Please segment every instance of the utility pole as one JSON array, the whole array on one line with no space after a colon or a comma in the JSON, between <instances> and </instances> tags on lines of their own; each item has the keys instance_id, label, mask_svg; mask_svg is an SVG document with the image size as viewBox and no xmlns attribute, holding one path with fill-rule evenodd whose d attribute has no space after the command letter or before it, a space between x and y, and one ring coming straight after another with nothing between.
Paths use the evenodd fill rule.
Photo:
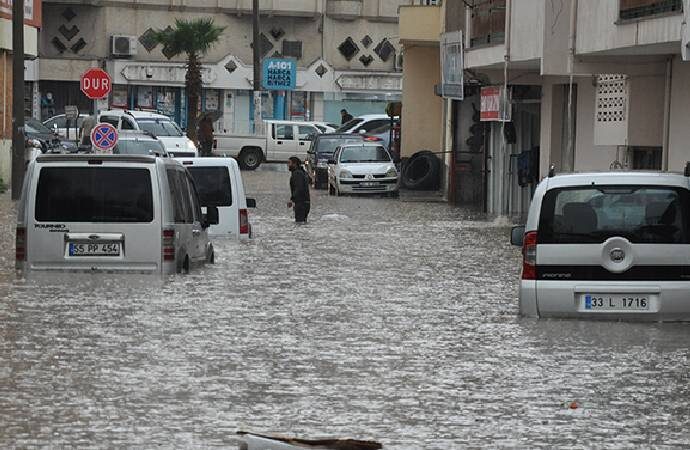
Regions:
<instances>
[{"instance_id":1,"label":"utility pole","mask_svg":"<svg viewBox=\"0 0 690 450\"><path fill-rule=\"evenodd\" d=\"M11 192L12 200L20 199L26 163L24 133L24 40L23 33L24 11L24 0L14 0L12 12L13 63L12 120L12 159Z\"/></svg>"},{"instance_id":2,"label":"utility pole","mask_svg":"<svg viewBox=\"0 0 690 450\"><path fill-rule=\"evenodd\" d=\"M262 99L261 92L262 88L261 63L261 50L260 27L259 4L259 0L253 0L253 87L254 121L254 134L263 134L262 105Z\"/></svg>"}]
</instances>

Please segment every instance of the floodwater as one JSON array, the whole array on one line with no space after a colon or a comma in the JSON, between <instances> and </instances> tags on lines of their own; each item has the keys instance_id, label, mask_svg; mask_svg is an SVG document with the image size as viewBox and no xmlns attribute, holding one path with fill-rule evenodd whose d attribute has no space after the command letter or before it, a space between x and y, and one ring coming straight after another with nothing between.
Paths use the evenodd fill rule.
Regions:
<instances>
[{"instance_id":1,"label":"floodwater","mask_svg":"<svg viewBox=\"0 0 690 450\"><path fill-rule=\"evenodd\" d=\"M253 216L256 238L249 243L216 242L217 263L190 275L157 280L102 275L57 277L38 281L17 280L13 268L13 208L6 193L0 201L0 448L36 446L234 448L232 437L239 430L306 437L345 436L376 440L393 449L430 449L518 447L573 447L690 446L690 372L688 368L690 324L638 324L519 319L516 291L520 252L508 245L509 230L499 222L486 221L442 204L407 203L385 198L328 197L321 191L314 194L309 225L295 227L285 206L288 173L270 168L244 174L248 194L258 200Z\"/></svg>"}]
</instances>

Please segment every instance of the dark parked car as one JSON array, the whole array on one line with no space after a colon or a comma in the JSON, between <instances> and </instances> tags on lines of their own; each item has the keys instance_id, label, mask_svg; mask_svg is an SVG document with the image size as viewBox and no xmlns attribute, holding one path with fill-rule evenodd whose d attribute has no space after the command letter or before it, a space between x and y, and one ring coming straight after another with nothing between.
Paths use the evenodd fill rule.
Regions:
<instances>
[{"instance_id":1,"label":"dark parked car","mask_svg":"<svg viewBox=\"0 0 690 450\"><path fill-rule=\"evenodd\" d=\"M308 171L314 183L315 189L325 189L328 184L328 160L332 158L337 147L350 143L358 143L363 141L365 137L359 134L335 133L324 134L316 135L312 141L311 146L308 152L308 160L307 158Z\"/></svg>"},{"instance_id":2,"label":"dark parked car","mask_svg":"<svg viewBox=\"0 0 690 450\"><path fill-rule=\"evenodd\" d=\"M25 134L27 151L33 151L37 150L43 153L57 153L76 152L77 148L74 142L63 139L50 129L34 118L25 118Z\"/></svg>"}]
</instances>

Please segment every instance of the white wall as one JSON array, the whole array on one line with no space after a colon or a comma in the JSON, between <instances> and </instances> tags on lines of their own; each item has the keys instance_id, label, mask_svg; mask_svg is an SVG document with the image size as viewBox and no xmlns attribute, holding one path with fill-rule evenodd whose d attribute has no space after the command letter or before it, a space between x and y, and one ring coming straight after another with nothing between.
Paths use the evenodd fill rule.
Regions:
<instances>
[{"instance_id":1,"label":"white wall","mask_svg":"<svg viewBox=\"0 0 690 450\"><path fill-rule=\"evenodd\" d=\"M682 62L677 59L673 61L671 107L670 115L669 156L669 170L674 171L682 171L687 161L690 161L690 121L688 113L688 109L690 106L690 63L686 62Z\"/></svg>"},{"instance_id":2,"label":"white wall","mask_svg":"<svg viewBox=\"0 0 690 450\"><path fill-rule=\"evenodd\" d=\"M578 79L577 104L577 112L575 158L575 171L604 170L609 170L611 163L616 159L616 147L606 146L594 146L594 128L595 108L596 88L592 83L591 78Z\"/></svg>"},{"instance_id":3,"label":"white wall","mask_svg":"<svg viewBox=\"0 0 690 450\"><path fill-rule=\"evenodd\" d=\"M511 61L518 61L535 60L541 58L543 47L543 42L544 34L540 32L544 26L544 7L543 2L532 0L512 0L511 11Z\"/></svg>"},{"instance_id":4,"label":"white wall","mask_svg":"<svg viewBox=\"0 0 690 450\"><path fill-rule=\"evenodd\" d=\"M36 28L25 25L24 28L24 39L25 55L38 56L38 32ZM0 19L0 48L12 50L12 22L7 19Z\"/></svg>"}]
</instances>

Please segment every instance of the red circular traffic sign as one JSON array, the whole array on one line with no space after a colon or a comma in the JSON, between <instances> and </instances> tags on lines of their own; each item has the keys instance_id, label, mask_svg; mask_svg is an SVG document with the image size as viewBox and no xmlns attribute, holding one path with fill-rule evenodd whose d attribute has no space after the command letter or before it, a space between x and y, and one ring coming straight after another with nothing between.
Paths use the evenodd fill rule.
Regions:
<instances>
[{"instance_id":1,"label":"red circular traffic sign","mask_svg":"<svg viewBox=\"0 0 690 450\"><path fill-rule=\"evenodd\" d=\"M112 80L109 74L100 68L91 68L82 74L80 84L82 92L90 99L96 100L107 96L111 92L112 86Z\"/></svg>"},{"instance_id":2,"label":"red circular traffic sign","mask_svg":"<svg viewBox=\"0 0 690 450\"><path fill-rule=\"evenodd\" d=\"M115 146L118 140L118 132L110 123L98 123L91 132L91 142L93 146L102 151L109 151Z\"/></svg>"}]
</instances>

